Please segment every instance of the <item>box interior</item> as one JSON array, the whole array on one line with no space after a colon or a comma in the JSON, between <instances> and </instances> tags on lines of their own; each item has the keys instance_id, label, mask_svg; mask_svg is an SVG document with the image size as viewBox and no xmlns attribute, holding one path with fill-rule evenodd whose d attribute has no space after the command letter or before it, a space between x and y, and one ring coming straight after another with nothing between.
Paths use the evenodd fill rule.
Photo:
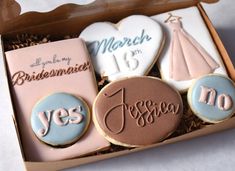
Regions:
<instances>
[{"instance_id":1,"label":"box interior","mask_svg":"<svg viewBox=\"0 0 235 171\"><path fill-rule=\"evenodd\" d=\"M86 26L96 21L104 21L117 22L121 19L130 15L135 14L152 15L168 11L187 7L194 6L200 2L200 0L151 0L147 1L135 0L131 0L127 2L124 0L96 0L95 2L85 6L81 6L72 4L65 4L50 12L45 13L31 12L26 13L21 15L19 13L13 15L14 10L13 10L10 2L7 6L1 5L2 10L8 10L8 16L3 15L0 19L0 34L12 33L14 34L24 32L38 34L49 34L53 35L72 34L77 34ZM218 0L205 0L203 1L210 3ZM62 22L64 27L61 27ZM2 0L5 1L10 1L8 0ZM56 32L54 31L56 27Z\"/></svg>"},{"instance_id":2,"label":"box interior","mask_svg":"<svg viewBox=\"0 0 235 171\"><path fill-rule=\"evenodd\" d=\"M168 5L165 1L151 1L146 5L142 0L135 0L131 3L125 3L122 1L105 1L105 3L99 0L94 4L92 4L85 7L75 6L76 5L63 6L58 9L60 15L56 13L56 10L50 13L46 13L41 16L37 13L28 13L21 16L17 21L10 21L3 27L1 27L1 32L3 35L3 46L5 40L13 38L18 34L26 33L31 34L41 34L45 35L49 34L56 39L60 39L62 36L71 35L79 35L83 28L92 23L98 21L104 21L117 22L121 19L130 15L135 14L153 15L177 9L193 6L197 6L199 9L208 27L227 68L231 77L234 79L235 75L232 71L233 66L229 57L218 35L206 14L200 4L198 4L199 1L186 0L175 3L170 1ZM88 163L122 155L155 147L201 136L235 127L235 119L234 117L221 123L207 126L202 129L176 137L168 139L160 143L140 148L128 149L116 152L110 153L65 160L64 161L48 162L33 162L27 161L25 162L27 170L36 170L40 168L40 170L56 170ZM79 11L66 16L66 10ZM42 21L37 23L31 23L36 19L40 18L41 17ZM41 24L45 18L49 18L44 22L48 24ZM52 16L55 17L53 22L50 21ZM16 128L17 131L17 122L15 122ZM99 8L94 8L97 4ZM17 27L17 30L13 29Z\"/></svg>"}]
</instances>

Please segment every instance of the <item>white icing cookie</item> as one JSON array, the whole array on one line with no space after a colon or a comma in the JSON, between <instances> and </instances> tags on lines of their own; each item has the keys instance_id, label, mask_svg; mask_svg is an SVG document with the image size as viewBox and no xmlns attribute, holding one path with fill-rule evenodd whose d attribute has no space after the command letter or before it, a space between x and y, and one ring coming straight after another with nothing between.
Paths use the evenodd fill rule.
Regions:
<instances>
[{"instance_id":1,"label":"white icing cookie","mask_svg":"<svg viewBox=\"0 0 235 171\"><path fill-rule=\"evenodd\" d=\"M197 77L205 74L214 73L221 74L227 76L226 70L220 55L206 26L200 14L199 10L195 7L191 7L189 8L181 9L157 15L150 17L161 24L166 34L166 39L165 46L158 61L158 65L160 70L162 79L164 80L176 88L181 92L186 92L196 78ZM177 23L177 17L172 17L166 24L165 20L169 18L169 13L175 16L182 17L179 19L181 23ZM181 59L182 53L183 52L184 57ZM171 24L173 19L175 23ZM182 73L184 69L187 72ZM184 61L186 61L186 65L185 66Z\"/></svg>"},{"instance_id":2,"label":"white icing cookie","mask_svg":"<svg viewBox=\"0 0 235 171\"><path fill-rule=\"evenodd\" d=\"M134 76L141 76L147 74L148 72L156 61L160 52L163 42L164 38L162 29L160 25L149 17L140 15L135 15L122 19L118 24L114 24L107 22L99 22L92 24L83 30L80 37L85 40L92 59L93 64L96 72L102 76L106 76L110 82L119 78Z\"/></svg>"}]
</instances>

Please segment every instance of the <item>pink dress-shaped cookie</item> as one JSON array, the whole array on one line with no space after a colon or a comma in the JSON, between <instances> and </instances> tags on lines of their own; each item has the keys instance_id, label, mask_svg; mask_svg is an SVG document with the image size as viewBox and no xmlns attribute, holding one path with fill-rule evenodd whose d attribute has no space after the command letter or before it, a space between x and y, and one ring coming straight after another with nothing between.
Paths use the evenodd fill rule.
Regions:
<instances>
[{"instance_id":1,"label":"pink dress-shaped cookie","mask_svg":"<svg viewBox=\"0 0 235 171\"><path fill-rule=\"evenodd\" d=\"M206 51L196 40L183 29L181 22L178 18L177 20L171 21L169 22L169 26L171 27L173 31L173 35L170 50L170 59L169 64L170 78L171 78L177 81L181 81L190 80L206 74L213 73L215 69L219 67L219 66L216 62Z\"/></svg>"}]
</instances>

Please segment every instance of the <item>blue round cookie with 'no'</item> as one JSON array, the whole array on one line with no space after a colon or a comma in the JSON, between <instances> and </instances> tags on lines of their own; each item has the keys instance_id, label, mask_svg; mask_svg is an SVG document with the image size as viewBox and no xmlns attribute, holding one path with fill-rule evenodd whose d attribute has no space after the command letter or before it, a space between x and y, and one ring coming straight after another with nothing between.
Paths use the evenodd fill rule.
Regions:
<instances>
[{"instance_id":1,"label":"blue round cookie with 'no'","mask_svg":"<svg viewBox=\"0 0 235 171\"><path fill-rule=\"evenodd\" d=\"M41 100L33 107L31 117L31 126L34 133L41 141L47 144L54 146L63 146L71 144L76 142L85 132L90 122L90 114L89 109L86 103L82 98L73 96L73 95L66 93L55 93L46 97Z\"/></svg>"},{"instance_id":2,"label":"blue round cookie with 'no'","mask_svg":"<svg viewBox=\"0 0 235 171\"><path fill-rule=\"evenodd\" d=\"M224 76L216 74L209 74L211 75L207 75L200 78L193 84L189 90L188 95L188 101L190 106L192 110L198 117L207 122L214 123L220 122L230 117L234 114L235 110L235 87L234 82L230 79Z\"/></svg>"}]
</instances>

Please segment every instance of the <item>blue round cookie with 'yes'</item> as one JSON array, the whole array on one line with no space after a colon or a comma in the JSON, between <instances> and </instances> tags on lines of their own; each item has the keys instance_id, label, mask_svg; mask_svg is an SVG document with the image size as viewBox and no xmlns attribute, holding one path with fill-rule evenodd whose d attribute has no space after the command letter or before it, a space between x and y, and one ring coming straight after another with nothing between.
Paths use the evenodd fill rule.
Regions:
<instances>
[{"instance_id":1,"label":"blue round cookie with 'yes'","mask_svg":"<svg viewBox=\"0 0 235 171\"><path fill-rule=\"evenodd\" d=\"M55 146L63 146L71 144L76 142L85 132L90 122L90 114L89 109L86 103L82 98L73 96L73 95L65 93L55 93L46 97L41 100L33 107L31 117L31 124L33 131L38 138L43 142L50 145Z\"/></svg>"},{"instance_id":2,"label":"blue round cookie with 'yes'","mask_svg":"<svg viewBox=\"0 0 235 171\"><path fill-rule=\"evenodd\" d=\"M211 75L207 75L200 78L193 84L189 90L188 95L188 101L191 108L196 115L203 120L207 122L214 123L220 122L230 117L234 114L235 110L235 87L234 82L230 79L224 76L216 74L209 74Z\"/></svg>"}]
</instances>

